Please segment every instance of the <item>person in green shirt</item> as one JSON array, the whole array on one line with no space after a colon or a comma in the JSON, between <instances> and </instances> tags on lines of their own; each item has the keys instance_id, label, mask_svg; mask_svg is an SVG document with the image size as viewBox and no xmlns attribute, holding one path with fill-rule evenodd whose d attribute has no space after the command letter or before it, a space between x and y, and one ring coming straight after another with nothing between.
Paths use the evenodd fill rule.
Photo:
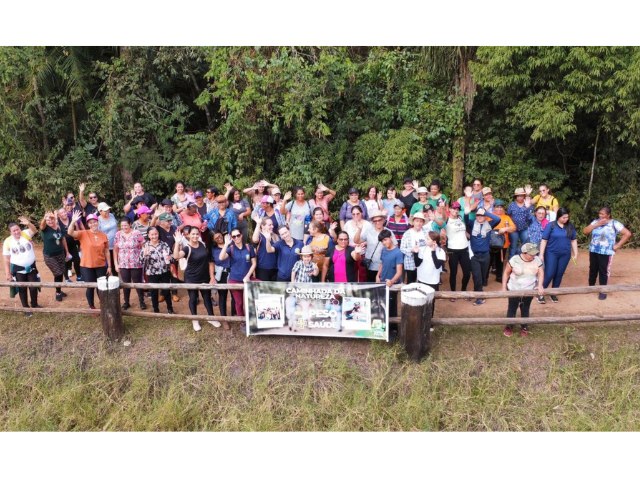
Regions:
<instances>
[{"instance_id":1,"label":"person in green shirt","mask_svg":"<svg viewBox=\"0 0 640 480\"><path fill-rule=\"evenodd\" d=\"M66 260L72 257L68 250L65 233L58 222L58 216L49 210L44 216L40 223L41 236L43 240L43 254L44 262L51 271L55 282L63 282L64 276L66 265ZM56 287L55 301L61 301L67 295L58 287Z\"/></svg>"}]
</instances>

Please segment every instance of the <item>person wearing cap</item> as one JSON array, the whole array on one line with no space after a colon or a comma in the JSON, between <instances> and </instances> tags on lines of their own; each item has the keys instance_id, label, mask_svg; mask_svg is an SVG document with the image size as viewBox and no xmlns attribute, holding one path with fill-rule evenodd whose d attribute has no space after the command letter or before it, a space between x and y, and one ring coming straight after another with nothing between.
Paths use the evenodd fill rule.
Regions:
<instances>
[{"instance_id":1,"label":"person wearing cap","mask_svg":"<svg viewBox=\"0 0 640 480\"><path fill-rule=\"evenodd\" d=\"M109 243L110 261L110 265L115 265L113 254L114 245L116 232L118 231L118 223L115 216L111 212L111 207L105 202L100 202L97 207L98 215L98 229L106 235Z\"/></svg>"},{"instance_id":2,"label":"person wearing cap","mask_svg":"<svg viewBox=\"0 0 640 480\"><path fill-rule=\"evenodd\" d=\"M497 282L501 283L503 274L505 258L508 258L509 241L509 234L516 230L513 220L505 212L505 202L497 198L494 202L494 209L493 213L500 218L500 223L494 227L492 235L499 235L501 238L496 242L490 242L491 246L490 251L490 269L485 280L488 280L489 272L495 273ZM497 245L502 239L502 246ZM488 285L486 281L484 286Z\"/></svg>"},{"instance_id":3,"label":"person wearing cap","mask_svg":"<svg viewBox=\"0 0 640 480\"><path fill-rule=\"evenodd\" d=\"M141 203L135 211L137 218L132 224L132 228L136 230L141 233L145 241L148 239L147 232L151 224L150 214L153 212L145 205Z\"/></svg>"},{"instance_id":4,"label":"person wearing cap","mask_svg":"<svg viewBox=\"0 0 640 480\"><path fill-rule=\"evenodd\" d=\"M112 274L111 269L108 240L106 235L98 230L98 217L94 214L87 216L86 220L89 230L76 231L76 224L81 217L81 213L77 211L73 213L68 229L68 234L79 241L82 252L80 266L83 280L87 282L96 282L99 277ZM86 298L90 309L96 309L94 302L95 292L95 288L87 288L86 293Z\"/></svg>"},{"instance_id":5,"label":"person wearing cap","mask_svg":"<svg viewBox=\"0 0 640 480\"><path fill-rule=\"evenodd\" d=\"M396 199L387 218L386 227L393 232L398 244L400 243L403 235L410 227L409 218L404 211L404 205L401 201Z\"/></svg>"},{"instance_id":6,"label":"person wearing cap","mask_svg":"<svg viewBox=\"0 0 640 480\"><path fill-rule=\"evenodd\" d=\"M308 234L308 225L311 220L311 213L312 209L309 202L305 198L305 191L303 187L299 186L292 187L293 196L293 200L289 201L292 195L289 191L284 198L286 203L285 208L287 225L289 226L293 238L302 241L306 240L305 236Z\"/></svg>"},{"instance_id":7,"label":"person wearing cap","mask_svg":"<svg viewBox=\"0 0 640 480\"><path fill-rule=\"evenodd\" d=\"M202 191L197 189L194 193L194 203L196 203L197 209L203 219L208 212L208 209L206 204L204 200L204 195Z\"/></svg>"},{"instance_id":8,"label":"person wearing cap","mask_svg":"<svg viewBox=\"0 0 640 480\"><path fill-rule=\"evenodd\" d=\"M136 182L132 190L126 197L130 199L128 201L124 206L124 210L125 214L129 214L139 203L143 203L151 209L149 210L154 210L157 206L156 200L154 196L147 192L145 192L143 187L140 182ZM135 219L130 216L132 221Z\"/></svg>"},{"instance_id":9,"label":"person wearing cap","mask_svg":"<svg viewBox=\"0 0 640 480\"><path fill-rule=\"evenodd\" d=\"M514 199L509 205L506 212L513 220L516 227L516 231L509 234L510 236L510 249L509 253L510 257L518 254L520 246L529 242L528 226L531 220L531 213L534 207L531 204L531 199L529 195L530 191L530 186L528 193L522 186L515 189L513 197Z\"/></svg>"},{"instance_id":10,"label":"person wearing cap","mask_svg":"<svg viewBox=\"0 0 640 480\"><path fill-rule=\"evenodd\" d=\"M264 217L271 219L274 227L274 232L278 231L279 227L282 225L286 225L286 221L285 217L281 212L275 208L275 199L270 195L263 195L259 205L255 207L251 215L251 217L257 225Z\"/></svg>"},{"instance_id":11,"label":"person wearing cap","mask_svg":"<svg viewBox=\"0 0 640 480\"><path fill-rule=\"evenodd\" d=\"M218 207L217 203L215 199L219 195L219 191L217 187L213 186L209 186L205 192L206 199L205 197L204 202L206 205L207 209L206 213L208 213L213 209Z\"/></svg>"},{"instance_id":12,"label":"person wearing cap","mask_svg":"<svg viewBox=\"0 0 640 480\"><path fill-rule=\"evenodd\" d=\"M450 206L448 216L444 230L446 234L447 252L449 260L450 272L449 276L450 290L456 292L457 284L457 278L458 264L461 268L462 274L461 291L466 291L471 275L471 265L469 255L469 241L467 237L465 220L460 216L461 205L458 201L454 201ZM455 303L455 298L450 300Z\"/></svg>"},{"instance_id":13,"label":"person wearing cap","mask_svg":"<svg viewBox=\"0 0 640 480\"><path fill-rule=\"evenodd\" d=\"M38 232L38 228L34 225L28 217L21 216L18 221L27 228L23 230L17 223L13 222L8 224L10 236L5 239L3 243L3 254L5 270L5 279L9 282L13 280L20 282L40 282L40 276L36 264L36 260L35 251L32 240L33 236ZM31 308L40 308L38 301L38 287L28 287L28 292L31 299ZM27 297L27 287L17 287L18 293L23 308L29 308ZM32 312L25 312L25 316L32 317ZM80 213L76 212L77 218L80 218Z\"/></svg>"},{"instance_id":14,"label":"person wearing cap","mask_svg":"<svg viewBox=\"0 0 640 480\"><path fill-rule=\"evenodd\" d=\"M344 230L346 223L352 219L352 207L359 206L362 213L362 217L364 220L368 219L368 214L366 206L364 202L359 197L359 192L357 188L351 187L348 191L348 198L341 207L339 215L340 229Z\"/></svg>"},{"instance_id":15,"label":"person wearing cap","mask_svg":"<svg viewBox=\"0 0 640 480\"><path fill-rule=\"evenodd\" d=\"M543 262L538 255L539 251L538 246L532 243L525 243L521 248L521 253L509 259L505 267L502 283L502 291L517 291L530 292L535 289L540 297L544 294L543 282L544 274ZM525 295L518 297L509 297L508 301L507 318L515 318L518 308L520 308L521 318L528 318L533 297L530 295ZM527 336L529 332L527 323L522 322L521 327L520 336ZM509 324L504 329L503 334L508 337L512 336L513 330L513 324Z\"/></svg>"},{"instance_id":16,"label":"person wearing cap","mask_svg":"<svg viewBox=\"0 0 640 480\"><path fill-rule=\"evenodd\" d=\"M132 228L130 221L127 217L123 217L120 222L120 230L116 233L114 245L114 249L115 269L124 283L143 283L143 274L141 253L145 240L144 236L139 230ZM123 311L130 308L130 288L123 288L124 302L122 306ZM142 289L136 289L139 301L140 309L145 311L144 292Z\"/></svg>"},{"instance_id":17,"label":"person wearing cap","mask_svg":"<svg viewBox=\"0 0 640 480\"><path fill-rule=\"evenodd\" d=\"M237 227L241 232L243 236L243 241L248 242L248 223L247 218L249 218L251 214L251 207L248 201L242 198L240 191L233 187L228 190L227 196L228 204L231 210L234 214L236 218L236 223Z\"/></svg>"},{"instance_id":18,"label":"person wearing cap","mask_svg":"<svg viewBox=\"0 0 640 480\"><path fill-rule=\"evenodd\" d=\"M402 201L405 207L405 213L410 212L414 203L418 200L417 196L416 191L419 185L417 181L415 181L410 177L405 177L403 181L403 189L398 197L399 200Z\"/></svg>"},{"instance_id":19,"label":"person wearing cap","mask_svg":"<svg viewBox=\"0 0 640 480\"><path fill-rule=\"evenodd\" d=\"M269 193L274 199L274 208L282 213L286 217L287 212L285 206L286 208L286 202L283 197L281 190L276 186L269 188Z\"/></svg>"},{"instance_id":20,"label":"person wearing cap","mask_svg":"<svg viewBox=\"0 0 640 480\"><path fill-rule=\"evenodd\" d=\"M379 239L380 232L389 231L392 237L392 244L396 247L398 243L392 231L385 227L386 216L381 210L375 210L371 212L370 217L372 228L357 232L354 239L356 244L364 242L366 245L366 250L362 262L366 268L366 282L375 282L381 266L381 255L385 247Z\"/></svg>"},{"instance_id":21,"label":"person wearing cap","mask_svg":"<svg viewBox=\"0 0 640 480\"><path fill-rule=\"evenodd\" d=\"M414 247L423 247L427 245L427 229L425 228L426 218L423 212L418 212L409 219L412 227L403 234L400 244L400 249L404 256L404 268L406 283L412 283L416 282L417 275L413 252Z\"/></svg>"},{"instance_id":22,"label":"person wearing cap","mask_svg":"<svg viewBox=\"0 0 640 480\"><path fill-rule=\"evenodd\" d=\"M490 252L490 236L492 230L500 221L499 217L491 213L486 211L482 208L476 209L476 218L472 222L468 217L466 220L467 233L469 234L470 247L472 255L470 261L475 292L482 292L489 268ZM473 304L477 306L484 304L486 300L478 298Z\"/></svg>"},{"instance_id":23,"label":"person wearing cap","mask_svg":"<svg viewBox=\"0 0 640 480\"><path fill-rule=\"evenodd\" d=\"M309 283L313 281L313 277L317 276L319 272L318 266L313 261L313 251L309 245L303 247L299 253L300 259L294 265L291 275L291 282Z\"/></svg>"},{"instance_id":24,"label":"person wearing cap","mask_svg":"<svg viewBox=\"0 0 640 480\"><path fill-rule=\"evenodd\" d=\"M99 203L97 194L94 192L89 192L88 197L89 201L87 202L85 198L84 193L86 186L84 182L79 185L79 202L81 207L83 208L84 214L86 216L90 214L98 214L98 203Z\"/></svg>"},{"instance_id":25,"label":"person wearing cap","mask_svg":"<svg viewBox=\"0 0 640 480\"><path fill-rule=\"evenodd\" d=\"M429 205L428 200L429 191L427 187L421 186L416 191L418 199L412 206L410 212L410 216L412 216L418 212L423 212L425 206Z\"/></svg>"},{"instance_id":26,"label":"person wearing cap","mask_svg":"<svg viewBox=\"0 0 640 480\"><path fill-rule=\"evenodd\" d=\"M569 209L562 207L557 210L557 216L556 220L548 224L543 232L539 249L540 251L540 256L544 261L544 270L545 270L543 287L546 289L551 284L553 289L560 287L564 273L571 258L576 262L578 254L577 235L576 228L570 221ZM557 296L551 294L550 298L555 303L559 302ZM538 296L538 303L545 303L544 296Z\"/></svg>"},{"instance_id":27,"label":"person wearing cap","mask_svg":"<svg viewBox=\"0 0 640 480\"><path fill-rule=\"evenodd\" d=\"M151 221L151 226L156 226L158 223L160 215L165 213L170 215L170 222L173 227L178 228L182 225L182 221L179 215L173 211L173 202L169 199L163 199L160 203L160 208L157 208Z\"/></svg>"},{"instance_id":28,"label":"person wearing cap","mask_svg":"<svg viewBox=\"0 0 640 480\"><path fill-rule=\"evenodd\" d=\"M45 263L51 272L54 278L54 282L62 282L64 278L66 259L71 257L69 254L65 236L59 224L57 215L51 211L47 211L40 223L40 231L43 242L43 258ZM60 287L56 287L55 300L61 302L66 295Z\"/></svg>"},{"instance_id":29,"label":"person wearing cap","mask_svg":"<svg viewBox=\"0 0 640 480\"><path fill-rule=\"evenodd\" d=\"M314 208L321 208L323 212L323 220L328 230L331 223L331 217L329 211L329 203L336 197L336 192L327 187L321 182L317 186L314 193L314 198L309 200L310 205Z\"/></svg>"}]
</instances>

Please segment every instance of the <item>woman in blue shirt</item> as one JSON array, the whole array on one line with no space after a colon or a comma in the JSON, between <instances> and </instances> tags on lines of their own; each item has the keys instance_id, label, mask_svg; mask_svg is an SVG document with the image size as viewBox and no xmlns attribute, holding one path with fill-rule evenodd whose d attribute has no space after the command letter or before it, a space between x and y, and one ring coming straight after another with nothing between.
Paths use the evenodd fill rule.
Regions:
<instances>
[{"instance_id":1,"label":"woman in blue shirt","mask_svg":"<svg viewBox=\"0 0 640 480\"><path fill-rule=\"evenodd\" d=\"M556 221L549 223L544 229L540 246L540 257L544 259L544 278L543 287L546 289L551 282L553 288L559 288L565 271L573 251L573 256L574 262L577 258L578 252L576 230L572 223L569 220L569 212L567 208L562 207L557 210L557 217ZM538 302L544 304L545 300L543 294L538 297ZM557 296L551 294L550 298L554 303L558 302Z\"/></svg>"}]
</instances>

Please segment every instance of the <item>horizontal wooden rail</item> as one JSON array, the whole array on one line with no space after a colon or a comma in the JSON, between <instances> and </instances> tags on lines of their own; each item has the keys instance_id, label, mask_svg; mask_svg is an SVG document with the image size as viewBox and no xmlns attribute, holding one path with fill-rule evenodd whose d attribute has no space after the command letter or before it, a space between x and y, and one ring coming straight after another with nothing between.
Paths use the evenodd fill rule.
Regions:
<instances>
[{"instance_id":1,"label":"horizontal wooden rail","mask_svg":"<svg viewBox=\"0 0 640 480\"><path fill-rule=\"evenodd\" d=\"M518 324L524 323L529 324L559 324L582 323L605 322L631 321L640 320L640 314L619 314L615 315L586 315L554 317L531 317L525 318L517 317L513 318L501 317L489 317L485 318L473 317L435 317L431 320L433 325L461 326L486 325L495 325Z\"/></svg>"},{"instance_id":2,"label":"horizontal wooden rail","mask_svg":"<svg viewBox=\"0 0 640 480\"><path fill-rule=\"evenodd\" d=\"M93 315L97 316L101 314L99 309L80 308L50 308L46 307L38 308L22 307L18 307L0 306L0 311L17 312L49 313L53 313L60 314L64 313L69 314L74 314Z\"/></svg>"},{"instance_id":3,"label":"horizontal wooden rail","mask_svg":"<svg viewBox=\"0 0 640 480\"><path fill-rule=\"evenodd\" d=\"M181 314L155 313L151 312L133 311L128 310L122 312L122 316L150 318L171 319L205 320L204 321L212 320L232 322L244 322L246 317L234 316L212 316L199 314L194 316L189 313Z\"/></svg>"}]
</instances>

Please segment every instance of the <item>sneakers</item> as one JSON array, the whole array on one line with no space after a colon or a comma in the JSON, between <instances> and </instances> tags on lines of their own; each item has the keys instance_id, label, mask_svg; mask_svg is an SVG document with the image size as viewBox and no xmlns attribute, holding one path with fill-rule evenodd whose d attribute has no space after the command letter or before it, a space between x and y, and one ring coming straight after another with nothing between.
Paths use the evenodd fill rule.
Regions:
<instances>
[{"instance_id":1,"label":"sneakers","mask_svg":"<svg viewBox=\"0 0 640 480\"><path fill-rule=\"evenodd\" d=\"M503 331L503 335L507 337L511 337L513 332L512 327L510 326L506 326Z\"/></svg>"},{"instance_id":2,"label":"sneakers","mask_svg":"<svg viewBox=\"0 0 640 480\"><path fill-rule=\"evenodd\" d=\"M142 302L141 301L140 306L139 304L141 310L146 310L147 308L147 307L146 303Z\"/></svg>"},{"instance_id":3,"label":"sneakers","mask_svg":"<svg viewBox=\"0 0 640 480\"><path fill-rule=\"evenodd\" d=\"M193 330L197 332L201 330L201 328L200 324L198 320L193 320L192 322Z\"/></svg>"},{"instance_id":4,"label":"sneakers","mask_svg":"<svg viewBox=\"0 0 640 480\"><path fill-rule=\"evenodd\" d=\"M478 306L483 304L485 303L485 299L478 299L473 302L474 307L475 306Z\"/></svg>"},{"instance_id":5,"label":"sneakers","mask_svg":"<svg viewBox=\"0 0 640 480\"><path fill-rule=\"evenodd\" d=\"M25 312L24 315L26 318L31 318L33 315L33 313L31 312Z\"/></svg>"},{"instance_id":6,"label":"sneakers","mask_svg":"<svg viewBox=\"0 0 640 480\"><path fill-rule=\"evenodd\" d=\"M520 331L520 337L525 337L529 335L529 332L527 327L522 327Z\"/></svg>"},{"instance_id":7,"label":"sneakers","mask_svg":"<svg viewBox=\"0 0 640 480\"><path fill-rule=\"evenodd\" d=\"M174 310L172 309L168 309L167 312L169 314L174 314Z\"/></svg>"},{"instance_id":8,"label":"sneakers","mask_svg":"<svg viewBox=\"0 0 640 480\"><path fill-rule=\"evenodd\" d=\"M59 302L62 302L63 298L63 296L61 292L56 292L55 296L55 300Z\"/></svg>"},{"instance_id":9,"label":"sneakers","mask_svg":"<svg viewBox=\"0 0 640 480\"><path fill-rule=\"evenodd\" d=\"M128 302L124 302L126 303L123 303L121 308L126 311L127 310L130 308L130 304Z\"/></svg>"},{"instance_id":10,"label":"sneakers","mask_svg":"<svg viewBox=\"0 0 640 480\"><path fill-rule=\"evenodd\" d=\"M67 294L64 292L60 292L62 297L67 297Z\"/></svg>"},{"instance_id":11,"label":"sneakers","mask_svg":"<svg viewBox=\"0 0 640 480\"><path fill-rule=\"evenodd\" d=\"M208 323L209 323L216 328L217 328L221 327L221 323L219 321L213 320L209 320Z\"/></svg>"},{"instance_id":12,"label":"sneakers","mask_svg":"<svg viewBox=\"0 0 640 480\"><path fill-rule=\"evenodd\" d=\"M83 280L81 276L77 276L76 279L77 282L82 283L83 283Z\"/></svg>"},{"instance_id":13,"label":"sneakers","mask_svg":"<svg viewBox=\"0 0 640 480\"><path fill-rule=\"evenodd\" d=\"M598 299L601 300L606 300L607 298L607 294L602 292L600 294L599 292Z\"/></svg>"},{"instance_id":14,"label":"sneakers","mask_svg":"<svg viewBox=\"0 0 640 480\"><path fill-rule=\"evenodd\" d=\"M537 297L537 300L539 304L546 304L545 297L542 295L541 295Z\"/></svg>"},{"instance_id":15,"label":"sneakers","mask_svg":"<svg viewBox=\"0 0 640 480\"><path fill-rule=\"evenodd\" d=\"M68 270L67 274L67 278L68 276L69 278L73 276L73 272L72 270Z\"/></svg>"},{"instance_id":16,"label":"sneakers","mask_svg":"<svg viewBox=\"0 0 640 480\"><path fill-rule=\"evenodd\" d=\"M559 300L558 297L554 295L550 295L550 299L551 299L553 303L558 303Z\"/></svg>"}]
</instances>

